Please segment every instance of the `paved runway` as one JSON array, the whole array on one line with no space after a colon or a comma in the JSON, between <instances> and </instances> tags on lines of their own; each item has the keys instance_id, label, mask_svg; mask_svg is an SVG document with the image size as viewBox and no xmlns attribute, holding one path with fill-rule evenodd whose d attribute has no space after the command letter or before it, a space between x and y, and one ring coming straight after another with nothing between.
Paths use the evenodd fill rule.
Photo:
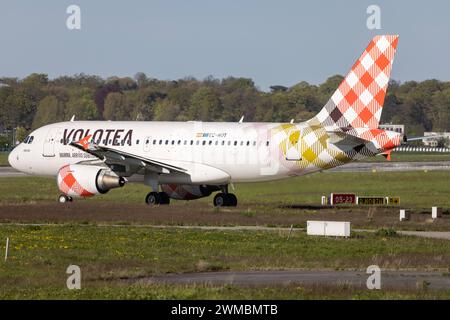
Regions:
<instances>
[{"instance_id":1,"label":"paved runway","mask_svg":"<svg viewBox=\"0 0 450 320\"><path fill-rule=\"evenodd\" d=\"M375 170L376 171L384 171L382 172L391 171L391 172L398 171L421 171L428 170L426 171L441 170L450 170L450 161L437 161L433 162L373 162L369 163L361 162L355 162L331 169L330 171L339 172L366 172Z\"/></svg>"},{"instance_id":2,"label":"paved runway","mask_svg":"<svg viewBox=\"0 0 450 320\"><path fill-rule=\"evenodd\" d=\"M334 172L365 172L378 171L382 172L407 171L421 171L428 170L426 171L443 170L450 170L450 161L437 161L435 162L382 162L370 163L358 162L350 163L340 167L334 168L329 171ZM11 167L0 167L0 177L18 177L25 176L27 175L17 171Z\"/></svg>"},{"instance_id":3,"label":"paved runway","mask_svg":"<svg viewBox=\"0 0 450 320\"><path fill-rule=\"evenodd\" d=\"M253 271L231 272L211 272L172 274L136 279L126 279L131 282L148 283L160 282L165 283L175 283L182 284L203 283L220 285L225 284L248 285L284 285L293 284L316 285L331 285L348 284L365 287L367 279L370 276L363 271L277 271ZM385 271L381 270L381 287L410 288L422 288L425 284L428 288L439 289L450 289L450 277L445 275L441 272L401 271Z\"/></svg>"},{"instance_id":4,"label":"paved runway","mask_svg":"<svg viewBox=\"0 0 450 320\"><path fill-rule=\"evenodd\" d=\"M26 176L26 174L20 172L11 167L7 166L3 166L1 167L0 168L0 177L17 177Z\"/></svg>"}]
</instances>

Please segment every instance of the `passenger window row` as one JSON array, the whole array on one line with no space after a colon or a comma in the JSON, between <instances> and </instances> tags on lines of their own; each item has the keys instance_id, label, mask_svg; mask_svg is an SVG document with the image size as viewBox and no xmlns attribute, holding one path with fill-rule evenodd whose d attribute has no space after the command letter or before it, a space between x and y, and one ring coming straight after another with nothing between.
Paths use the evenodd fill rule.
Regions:
<instances>
[{"instance_id":1,"label":"passenger window row","mask_svg":"<svg viewBox=\"0 0 450 320\"><path fill-rule=\"evenodd\" d=\"M224 146L225 145L232 146L230 145L236 146L240 145L241 146L256 146L258 141L241 141L233 140L235 141L227 140L229 141L221 140L222 141L217 140L213 141L214 140L182 140L172 140L154 139L151 141L147 139L145 142L146 145L150 144L157 145L196 145L209 145L209 146L213 145L217 146L220 145ZM269 147L269 141L265 141L265 145ZM263 146L264 142L262 140L258 143ZM136 142L137 146L140 143L139 138Z\"/></svg>"},{"instance_id":2,"label":"passenger window row","mask_svg":"<svg viewBox=\"0 0 450 320\"><path fill-rule=\"evenodd\" d=\"M147 145L149 144L158 145L203 145L203 146L207 145L212 146L212 145L219 146L217 145L228 146L257 146L258 142L256 141L241 141L233 140L235 141L227 140L228 141L223 140L219 141L220 140L189 140L172 140L154 139L151 141L147 139L143 142ZM119 140L114 141L110 139L108 140L105 139L101 140L100 139L93 142L99 145L101 144L105 145L122 146L126 144L131 146L131 140ZM24 143L31 143L34 137L33 136L27 137L24 141ZM269 141L259 141L260 146L264 145L269 146ZM79 140L69 140L64 143L69 144ZM136 141L136 145L139 145L140 141L138 138ZM65 141L61 138L60 142L62 145Z\"/></svg>"}]
</instances>

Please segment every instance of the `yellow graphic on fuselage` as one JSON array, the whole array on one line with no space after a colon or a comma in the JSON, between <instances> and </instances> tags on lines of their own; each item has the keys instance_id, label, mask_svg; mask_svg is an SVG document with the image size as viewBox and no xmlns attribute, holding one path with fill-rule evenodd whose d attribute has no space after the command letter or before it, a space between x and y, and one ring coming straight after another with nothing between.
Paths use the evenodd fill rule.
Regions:
<instances>
[{"instance_id":1,"label":"yellow graphic on fuselage","mask_svg":"<svg viewBox=\"0 0 450 320\"><path fill-rule=\"evenodd\" d=\"M282 124L272 129L272 136L278 136L278 146L280 151L279 160L290 172L294 173L306 170L309 171L314 171L332 168L352 161L353 159L347 154L335 146L329 143L329 135L323 126L317 125L312 126L301 124L302 125L288 124ZM301 155L301 159L297 161L286 161L287 151L289 148L298 148Z\"/></svg>"}]
</instances>

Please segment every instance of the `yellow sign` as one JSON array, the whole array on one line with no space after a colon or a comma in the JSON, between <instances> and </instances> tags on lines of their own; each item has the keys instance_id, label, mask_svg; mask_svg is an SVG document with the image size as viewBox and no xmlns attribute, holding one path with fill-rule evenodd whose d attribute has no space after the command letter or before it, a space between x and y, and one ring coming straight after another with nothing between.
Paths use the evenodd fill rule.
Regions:
<instances>
[{"instance_id":1,"label":"yellow sign","mask_svg":"<svg viewBox=\"0 0 450 320\"><path fill-rule=\"evenodd\" d=\"M400 197L386 197L386 201L388 205L399 205L400 203Z\"/></svg>"}]
</instances>

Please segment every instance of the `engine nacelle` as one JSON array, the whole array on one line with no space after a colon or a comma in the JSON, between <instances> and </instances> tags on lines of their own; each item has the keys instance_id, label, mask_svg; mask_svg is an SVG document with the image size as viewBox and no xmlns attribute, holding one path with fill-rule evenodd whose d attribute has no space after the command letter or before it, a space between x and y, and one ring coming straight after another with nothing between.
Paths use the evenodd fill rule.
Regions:
<instances>
[{"instance_id":1,"label":"engine nacelle","mask_svg":"<svg viewBox=\"0 0 450 320\"><path fill-rule=\"evenodd\" d=\"M167 184L162 184L161 187L162 191L166 193L169 197L173 199L184 200L191 200L209 196L214 191L220 190L220 187L211 185L189 185Z\"/></svg>"},{"instance_id":2,"label":"engine nacelle","mask_svg":"<svg viewBox=\"0 0 450 320\"><path fill-rule=\"evenodd\" d=\"M60 191L66 195L74 197L88 197L100 194L103 194L114 188L121 187L126 183L125 179L116 175L116 174L107 168L98 166L81 165L74 164L70 165L66 165L59 170L57 178L57 183Z\"/></svg>"}]
</instances>

